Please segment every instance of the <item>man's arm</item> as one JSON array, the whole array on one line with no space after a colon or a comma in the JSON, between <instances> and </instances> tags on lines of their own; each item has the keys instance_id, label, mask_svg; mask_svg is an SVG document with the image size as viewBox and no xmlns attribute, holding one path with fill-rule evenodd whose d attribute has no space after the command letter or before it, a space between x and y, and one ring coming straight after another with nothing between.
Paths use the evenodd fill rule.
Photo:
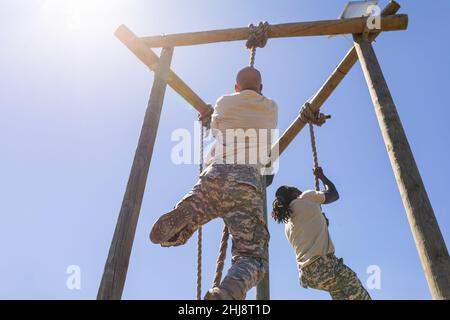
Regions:
<instances>
[{"instance_id":1,"label":"man's arm","mask_svg":"<svg viewBox=\"0 0 450 320\"><path fill-rule=\"evenodd\" d=\"M223 97L219 97L213 107L213 112L211 116L211 125L210 123L211 129L217 129L219 128L219 122L220 118L222 115L223 109L220 105L221 101ZM213 130L213 136L215 131Z\"/></svg>"},{"instance_id":2,"label":"man's arm","mask_svg":"<svg viewBox=\"0 0 450 320\"><path fill-rule=\"evenodd\" d=\"M274 130L278 128L278 107L277 103L273 100L268 100L271 101L272 107L274 111L274 119L273 117L274 122L272 127L267 129L270 130L270 143L271 141L269 148L269 159L271 156L271 147L273 144L273 136ZM274 178L274 174L270 174L272 175L266 175L265 177L266 187L270 186L272 183ZM271 161L270 163L270 167L272 165Z\"/></svg>"},{"instance_id":3,"label":"man's arm","mask_svg":"<svg viewBox=\"0 0 450 320\"><path fill-rule=\"evenodd\" d=\"M325 195L325 200L324 204L328 204L334 202L339 199L339 195L334 184L325 176L321 167L318 167L314 169L314 175L318 177L323 183L325 187L324 193Z\"/></svg>"}]
</instances>

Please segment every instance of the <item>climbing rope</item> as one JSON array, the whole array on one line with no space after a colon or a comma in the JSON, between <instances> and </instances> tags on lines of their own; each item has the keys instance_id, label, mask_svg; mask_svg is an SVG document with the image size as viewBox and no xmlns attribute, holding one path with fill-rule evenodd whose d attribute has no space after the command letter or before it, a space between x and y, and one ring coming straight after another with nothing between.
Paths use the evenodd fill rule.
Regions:
<instances>
[{"instance_id":1,"label":"climbing rope","mask_svg":"<svg viewBox=\"0 0 450 320\"><path fill-rule=\"evenodd\" d=\"M266 22L261 22L256 26L252 24L248 25L249 31L248 40L247 38L246 46L250 51L250 67L254 67L256 52L256 47L263 48L267 44L269 33L270 25Z\"/></svg>"},{"instance_id":2,"label":"climbing rope","mask_svg":"<svg viewBox=\"0 0 450 320\"><path fill-rule=\"evenodd\" d=\"M249 32L247 41L246 46L250 51L250 67L254 67L255 62L256 50L257 47L263 48L267 44L269 33L270 25L266 22L261 22L256 26L250 23L249 27ZM216 261L216 268L214 277L213 282L213 287L217 287L220 285L222 277L225 262L229 236L229 231L226 225L224 225L221 238L218 257Z\"/></svg>"},{"instance_id":3,"label":"climbing rope","mask_svg":"<svg viewBox=\"0 0 450 320\"><path fill-rule=\"evenodd\" d=\"M314 125L321 126L332 116L321 113L318 111L313 111L309 102L306 102L304 106L300 109L300 120L306 124L309 124L310 140L312 152L313 164L313 168L315 169L319 167L317 149L314 129ZM315 190L320 192L320 182L318 177L314 174L315 186ZM321 212L326 220L327 226L329 223L328 219L324 212Z\"/></svg>"},{"instance_id":4,"label":"climbing rope","mask_svg":"<svg viewBox=\"0 0 450 320\"><path fill-rule=\"evenodd\" d=\"M201 300L201 292L202 292L201 288L202 274L202 226L199 226L198 230L197 253L197 300ZM204 143L203 145L204 136L204 132L202 119L203 118L199 117L200 125L200 146L199 169L199 177L203 170L203 151Z\"/></svg>"},{"instance_id":5,"label":"climbing rope","mask_svg":"<svg viewBox=\"0 0 450 320\"><path fill-rule=\"evenodd\" d=\"M214 276L212 288L217 287L220 285L225 262L228 243L229 233L228 228L225 224L223 228L222 234L219 251L219 254L216 261L216 270Z\"/></svg>"},{"instance_id":6,"label":"climbing rope","mask_svg":"<svg viewBox=\"0 0 450 320\"><path fill-rule=\"evenodd\" d=\"M326 120L331 118L331 116L312 110L310 103L306 102L300 111L300 120L306 124L309 124L310 140L311 144L313 161L313 166L315 170L319 166L318 161L317 149L315 136L314 129L314 125L321 126L326 122ZM313 176L315 177L315 190L318 191L320 190L319 180L317 176Z\"/></svg>"},{"instance_id":7,"label":"climbing rope","mask_svg":"<svg viewBox=\"0 0 450 320\"><path fill-rule=\"evenodd\" d=\"M312 110L311 106L309 102L306 102L303 106L300 111L300 120L306 124L311 124L319 126L322 126L326 121L327 120L331 118L331 116Z\"/></svg>"},{"instance_id":8,"label":"climbing rope","mask_svg":"<svg viewBox=\"0 0 450 320\"><path fill-rule=\"evenodd\" d=\"M199 177L203 170L204 146L204 128L209 129L210 127L211 118L213 111L212 105L208 105L208 107L206 111L198 116L198 119L200 123L200 144L199 167ZM197 300L201 300L201 294L202 290L201 286L202 276L202 226L200 225L198 229L197 250L197 287L196 294Z\"/></svg>"},{"instance_id":9,"label":"climbing rope","mask_svg":"<svg viewBox=\"0 0 450 320\"><path fill-rule=\"evenodd\" d=\"M318 167L319 166L318 161L317 150L315 138L314 128L312 123L309 123L309 127L311 144L313 161L313 167L314 169ZM314 174L315 184L315 189L316 191L320 191L320 185L318 177L315 175Z\"/></svg>"}]
</instances>

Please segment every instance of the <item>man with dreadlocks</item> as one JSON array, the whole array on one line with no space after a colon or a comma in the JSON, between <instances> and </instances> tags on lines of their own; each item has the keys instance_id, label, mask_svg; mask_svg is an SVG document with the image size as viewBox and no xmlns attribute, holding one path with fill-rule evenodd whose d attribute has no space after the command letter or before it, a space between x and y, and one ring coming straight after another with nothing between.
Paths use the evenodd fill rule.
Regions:
<instances>
[{"instance_id":1,"label":"man with dreadlocks","mask_svg":"<svg viewBox=\"0 0 450 320\"><path fill-rule=\"evenodd\" d=\"M339 195L334 185L324 174L322 168L314 168L314 174L324 183L325 191L308 190L303 192L292 186L281 186L276 192L276 198L273 203L272 217L279 223L285 223L285 234L294 249L300 274L300 282L302 286L328 291L333 300L371 300L370 296L362 285L355 272L345 265L342 258L338 259L334 254L335 250L330 237L326 218L322 213L321 204L329 204L339 199Z\"/></svg>"},{"instance_id":2,"label":"man with dreadlocks","mask_svg":"<svg viewBox=\"0 0 450 320\"><path fill-rule=\"evenodd\" d=\"M267 269L267 254L269 235L263 216L264 200L263 192L266 169L271 142L271 137L264 136L277 127L277 103L261 95L262 87L261 74L254 67L246 67L239 72L236 78L235 93L219 98L215 106L211 124L216 141L206 161L207 168L201 173L199 181L187 195L168 213L160 217L154 225L150 234L151 241L164 247L184 245L200 226L215 218L222 217L232 237L232 265L219 287L212 288L204 298L214 300L237 300L244 299L248 290L256 285L264 276Z\"/></svg>"}]
</instances>

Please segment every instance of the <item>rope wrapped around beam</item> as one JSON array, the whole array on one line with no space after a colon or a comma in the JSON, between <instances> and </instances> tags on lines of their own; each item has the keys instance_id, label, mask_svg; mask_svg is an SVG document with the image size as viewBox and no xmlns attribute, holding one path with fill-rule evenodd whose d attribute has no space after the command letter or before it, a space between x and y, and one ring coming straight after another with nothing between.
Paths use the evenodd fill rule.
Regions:
<instances>
[{"instance_id":1,"label":"rope wrapped around beam","mask_svg":"<svg viewBox=\"0 0 450 320\"><path fill-rule=\"evenodd\" d=\"M313 161L313 165L314 169L319 167L318 157L317 150L315 134L314 129L314 125L321 126L332 116L321 113L318 111L313 111L309 102L306 102L304 106L300 109L300 120L306 124L309 124L310 140L312 152ZM320 190L320 182L318 176L314 175L315 186L315 190L318 191ZM322 212L328 227L329 221L327 217L324 212Z\"/></svg>"},{"instance_id":2,"label":"rope wrapped around beam","mask_svg":"<svg viewBox=\"0 0 450 320\"><path fill-rule=\"evenodd\" d=\"M317 149L316 144L314 129L313 125L322 126L326 121L326 120L331 118L331 116L312 110L310 103L306 102L303 106L300 111L300 120L306 124L309 124L310 137L312 150L313 162L314 168L317 168L319 166L318 161ZM319 180L317 176L315 176L315 191L319 191L320 187L319 184Z\"/></svg>"},{"instance_id":3,"label":"rope wrapped around beam","mask_svg":"<svg viewBox=\"0 0 450 320\"><path fill-rule=\"evenodd\" d=\"M311 124L319 126L322 126L326 121L326 120L331 118L331 116L312 110L311 106L309 102L306 102L302 107L300 111L300 120L306 124Z\"/></svg>"},{"instance_id":4,"label":"rope wrapped around beam","mask_svg":"<svg viewBox=\"0 0 450 320\"><path fill-rule=\"evenodd\" d=\"M256 51L256 47L262 48L266 45L268 40L269 34L270 26L268 22L261 22L256 26L252 24L248 25L249 31L248 38L246 44L247 49L249 49L251 53L250 58L250 67L254 67Z\"/></svg>"}]
</instances>

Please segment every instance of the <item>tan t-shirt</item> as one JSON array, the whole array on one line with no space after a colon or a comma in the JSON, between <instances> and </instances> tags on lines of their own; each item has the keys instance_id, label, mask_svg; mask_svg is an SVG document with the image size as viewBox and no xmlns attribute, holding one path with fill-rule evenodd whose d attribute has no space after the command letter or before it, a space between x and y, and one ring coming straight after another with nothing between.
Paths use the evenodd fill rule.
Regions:
<instances>
[{"instance_id":1,"label":"tan t-shirt","mask_svg":"<svg viewBox=\"0 0 450 320\"><path fill-rule=\"evenodd\" d=\"M243 90L243 91L220 97L216 103L212 117L211 126L214 135L216 139L216 143L210 151L206 161L207 165L218 162L229 163L260 165L263 162L262 155L266 155L270 152L272 136L273 134L272 129L276 129L278 118L278 108L276 103L272 100L263 96L252 90ZM237 135L241 132L242 141L232 135ZM232 134L231 138L226 134Z\"/></svg>"},{"instance_id":2,"label":"tan t-shirt","mask_svg":"<svg viewBox=\"0 0 450 320\"><path fill-rule=\"evenodd\" d=\"M305 267L319 257L330 253L334 253L334 246L331 240L325 218L322 214L320 205L324 203L325 199L324 193L312 190L307 190L296 199L291 202L290 207L292 213L290 219L285 225L285 233L288 240L294 248L296 254L296 258L300 268Z\"/></svg>"}]
</instances>

